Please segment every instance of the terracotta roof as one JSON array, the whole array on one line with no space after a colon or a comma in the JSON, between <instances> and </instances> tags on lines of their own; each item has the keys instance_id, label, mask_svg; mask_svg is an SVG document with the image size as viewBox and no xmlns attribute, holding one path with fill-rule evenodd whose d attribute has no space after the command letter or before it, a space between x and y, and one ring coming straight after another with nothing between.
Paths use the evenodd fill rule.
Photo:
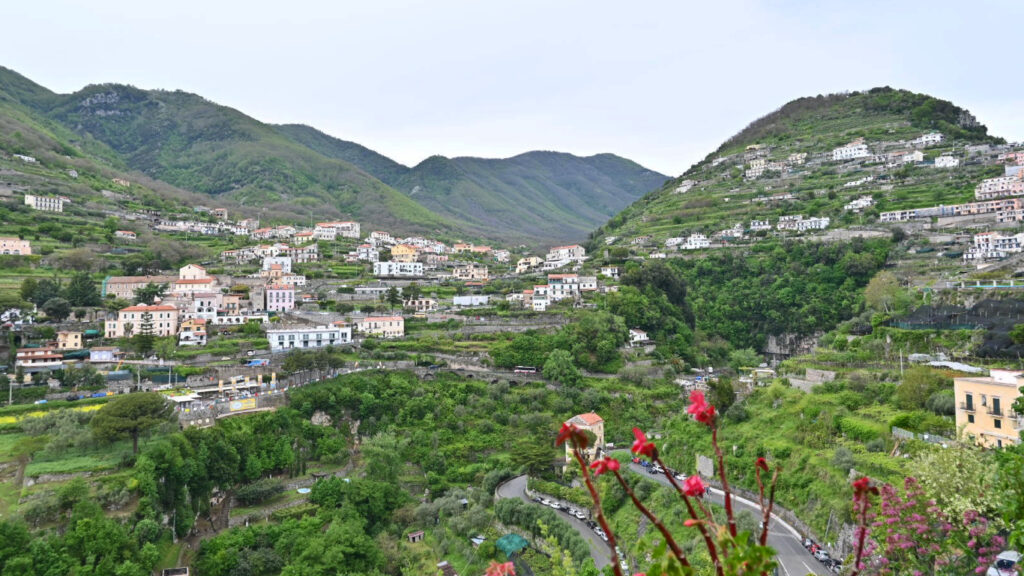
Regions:
<instances>
[{"instance_id":1,"label":"terracotta roof","mask_svg":"<svg viewBox=\"0 0 1024 576\"><path fill-rule=\"evenodd\" d=\"M580 423L588 426L592 426L603 422L603 419L594 412L576 415L567 422L579 424Z\"/></svg>"},{"instance_id":2,"label":"terracotta roof","mask_svg":"<svg viewBox=\"0 0 1024 576\"><path fill-rule=\"evenodd\" d=\"M285 284L271 284L266 286L266 290L294 290L294 286Z\"/></svg>"},{"instance_id":3,"label":"terracotta roof","mask_svg":"<svg viewBox=\"0 0 1024 576\"><path fill-rule=\"evenodd\" d=\"M363 319L364 322L373 321L401 321L405 319L401 316L368 316Z\"/></svg>"},{"instance_id":4,"label":"terracotta roof","mask_svg":"<svg viewBox=\"0 0 1024 576\"><path fill-rule=\"evenodd\" d=\"M173 306L165 305L137 305L121 309L120 312L140 312L151 311L149 312L158 311L175 311L178 309Z\"/></svg>"},{"instance_id":5,"label":"terracotta roof","mask_svg":"<svg viewBox=\"0 0 1024 576\"><path fill-rule=\"evenodd\" d=\"M176 280L173 284L208 284L213 282L213 279L209 278L204 278L200 279L188 279Z\"/></svg>"},{"instance_id":6,"label":"terracotta roof","mask_svg":"<svg viewBox=\"0 0 1024 576\"><path fill-rule=\"evenodd\" d=\"M206 269L202 266L197 264L189 264L185 266L182 268L186 268L190 266L201 270L205 270Z\"/></svg>"},{"instance_id":7,"label":"terracotta roof","mask_svg":"<svg viewBox=\"0 0 1024 576\"><path fill-rule=\"evenodd\" d=\"M574 278L578 277L578 274L548 274L548 279L555 279Z\"/></svg>"},{"instance_id":8,"label":"terracotta roof","mask_svg":"<svg viewBox=\"0 0 1024 576\"><path fill-rule=\"evenodd\" d=\"M562 249L579 248L582 246L578 245L568 245L566 246L559 246L551 248L550 251L560 250Z\"/></svg>"}]
</instances>

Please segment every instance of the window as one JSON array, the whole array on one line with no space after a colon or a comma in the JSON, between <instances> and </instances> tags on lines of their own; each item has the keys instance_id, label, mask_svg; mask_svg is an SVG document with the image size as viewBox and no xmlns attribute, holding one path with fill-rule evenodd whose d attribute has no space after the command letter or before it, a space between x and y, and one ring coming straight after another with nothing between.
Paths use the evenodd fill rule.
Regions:
<instances>
[{"instance_id":1,"label":"window","mask_svg":"<svg viewBox=\"0 0 1024 576\"><path fill-rule=\"evenodd\" d=\"M971 424L972 424L975 422L975 418L974 414L968 414L967 417L967 422Z\"/></svg>"},{"instance_id":2,"label":"window","mask_svg":"<svg viewBox=\"0 0 1024 576\"><path fill-rule=\"evenodd\" d=\"M995 419L993 420L994 424L994 428L999 429L1001 429L1002 428L1000 419Z\"/></svg>"}]
</instances>

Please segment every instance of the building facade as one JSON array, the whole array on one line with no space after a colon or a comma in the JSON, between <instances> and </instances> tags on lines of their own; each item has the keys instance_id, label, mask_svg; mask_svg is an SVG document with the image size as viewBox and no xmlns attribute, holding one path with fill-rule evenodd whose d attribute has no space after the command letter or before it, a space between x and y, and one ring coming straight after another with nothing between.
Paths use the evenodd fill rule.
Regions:
<instances>
[{"instance_id":1,"label":"building facade","mask_svg":"<svg viewBox=\"0 0 1024 576\"><path fill-rule=\"evenodd\" d=\"M5 255L31 255L31 246L29 241L14 237L0 237L0 254Z\"/></svg>"},{"instance_id":2,"label":"building facade","mask_svg":"<svg viewBox=\"0 0 1024 576\"><path fill-rule=\"evenodd\" d=\"M992 369L989 377L974 377L954 378L954 388L956 413L955 417L957 429L962 430L966 436L980 445L993 448L999 448L1020 442L1020 433L1024 426L1024 415L1013 412L1012 405L1021 395L1020 389L1024 384L1024 373L1017 371L996 370Z\"/></svg>"},{"instance_id":3,"label":"building facade","mask_svg":"<svg viewBox=\"0 0 1024 576\"><path fill-rule=\"evenodd\" d=\"M299 348L319 348L352 343L352 328L345 326L291 326L267 330L267 337L270 344L271 352L279 352Z\"/></svg>"}]
</instances>

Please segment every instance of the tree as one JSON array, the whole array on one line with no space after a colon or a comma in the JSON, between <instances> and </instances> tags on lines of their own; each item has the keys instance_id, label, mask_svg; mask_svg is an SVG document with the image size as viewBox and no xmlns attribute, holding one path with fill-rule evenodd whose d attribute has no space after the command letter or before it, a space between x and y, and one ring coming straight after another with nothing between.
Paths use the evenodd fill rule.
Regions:
<instances>
[{"instance_id":1,"label":"tree","mask_svg":"<svg viewBox=\"0 0 1024 576\"><path fill-rule=\"evenodd\" d=\"M421 289L417 282L413 282L403 289L403 294L406 299L413 300L419 299L422 294Z\"/></svg>"},{"instance_id":2,"label":"tree","mask_svg":"<svg viewBox=\"0 0 1024 576\"><path fill-rule=\"evenodd\" d=\"M41 307L46 301L60 296L61 292L61 287L58 280L44 279L37 283L30 301L36 305Z\"/></svg>"},{"instance_id":3,"label":"tree","mask_svg":"<svg viewBox=\"0 0 1024 576\"><path fill-rule=\"evenodd\" d=\"M74 306L98 306L101 302L96 283L87 272L78 272L73 275L65 290L65 294L68 301Z\"/></svg>"},{"instance_id":4,"label":"tree","mask_svg":"<svg viewBox=\"0 0 1024 576\"><path fill-rule=\"evenodd\" d=\"M723 413L729 409L735 401L736 397L736 393L731 380L728 378L720 377L716 380L712 380L709 384L709 401L714 405Z\"/></svg>"},{"instance_id":5,"label":"tree","mask_svg":"<svg viewBox=\"0 0 1024 576\"><path fill-rule=\"evenodd\" d=\"M743 368L757 368L762 362L762 358L753 348L746 348L732 351L728 355L730 365L734 370L738 372Z\"/></svg>"},{"instance_id":6,"label":"tree","mask_svg":"<svg viewBox=\"0 0 1024 576\"><path fill-rule=\"evenodd\" d=\"M88 271L92 269L95 261L95 254L90 250L85 248L81 248L65 253L61 259L61 267L78 271Z\"/></svg>"},{"instance_id":7,"label":"tree","mask_svg":"<svg viewBox=\"0 0 1024 576\"><path fill-rule=\"evenodd\" d=\"M394 308L402 303L402 297L397 288L393 286L386 291L384 300L389 306L392 311Z\"/></svg>"},{"instance_id":8,"label":"tree","mask_svg":"<svg viewBox=\"0 0 1024 576\"><path fill-rule=\"evenodd\" d=\"M121 438L131 438L133 443L133 454L138 454L138 439L141 434L159 425L172 420L174 416L170 403L159 393L136 393L116 397L98 410L90 422L90 426L96 438L105 441L112 441Z\"/></svg>"},{"instance_id":9,"label":"tree","mask_svg":"<svg viewBox=\"0 0 1024 576\"><path fill-rule=\"evenodd\" d=\"M1024 344L1024 324L1015 324L1009 333L1009 336L1015 344Z\"/></svg>"},{"instance_id":10,"label":"tree","mask_svg":"<svg viewBox=\"0 0 1024 576\"><path fill-rule=\"evenodd\" d=\"M38 281L31 277L27 277L22 282L20 289L20 293L21 299L30 302L34 301L34 294L38 287Z\"/></svg>"},{"instance_id":11,"label":"tree","mask_svg":"<svg viewBox=\"0 0 1024 576\"><path fill-rule=\"evenodd\" d=\"M159 358L166 360L170 359L173 355L177 346L175 337L171 336L172 337L161 338L154 340L153 349Z\"/></svg>"},{"instance_id":12,"label":"tree","mask_svg":"<svg viewBox=\"0 0 1024 576\"><path fill-rule=\"evenodd\" d=\"M563 385L572 387L578 385L582 379L582 376L575 364L571 353L562 349L556 349L550 353L547 360L544 364L542 371L544 378L558 382Z\"/></svg>"},{"instance_id":13,"label":"tree","mask_svg":"<svg viewBox=\"0 0 1024 576\"><path fill-rule=\"evenodd\" d=\"M144 356L153 350L156 338L150 333L139 333L131 337L131 346L137 353Z\"/></svg>"},{"instance_id":14,"label":"tree","mask_svg":"<svg viewBox=\"0 0 1024 576\"><path fill-rule=\"evenodd\" d=\"M68 317L71 313L71 305L69 301L63 298L55 297L46 301L41 308L46 315L52 319L58 322L62 321Z\"/></svg>"},{"instance_id":15,"label":"tree","mask_svg":"<svg viewBox=\"0 0 1024 576\"><path fill-rule=\"evenodd\" d=\"M900 291L899 283L895 275L888 271L881 271L871 279L865 289L864 296L867 306L879 312L890 314L894 311L894 306Z\"/></svg>"},{"instance_id":16,"label":"tree","mask_svg":"<svg viewBox=\"0 0 1024 576\"><path fill-rule=\"evenodd\" d=\"M135 297L134 302L137 304L143 304L152 305L158 298L162 298L168 289L167 283L158 284L150 282L145 286L135 290Z\"/></svg>"}]
</instances>

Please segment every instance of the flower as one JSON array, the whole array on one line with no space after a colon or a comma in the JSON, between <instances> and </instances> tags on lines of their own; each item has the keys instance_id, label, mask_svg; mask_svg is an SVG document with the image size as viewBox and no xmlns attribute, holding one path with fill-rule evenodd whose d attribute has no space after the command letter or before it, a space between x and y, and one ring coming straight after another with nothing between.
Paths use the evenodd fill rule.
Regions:
<instances>
[{"instance_id":1,"label":"flower","mask_svg":"<svg viewBox=\"0 0 1024 576\"><path fill-rule=\"evenodd\" d=\"M649 442L643 432L638 428L634 428L633 431L635 437L635 441L631 449L633 453L644 455L655 459L657 450L653 442Z\"/></svg>"},{"instance_id":2,"label":"flower","mask_svg":"<svg viewBox=\"0 0 1024 576\"><path fill-rule=\"evenodd\" d=\"M492 562L486 571L484 576L515 576L515 570L513 562L508 562L500 564Z\"/></svg>"},{"instance_id":3,"label":"flower","mask_svg":"<svg viewBox=\"0 0 1024 576\"><path fill-rule=\"evenodd\" d=\"M869 477L862 477L852 483L853 488L856 496L862 496L870 492L870 493L878 494L878 488L871 486Z\"/></svg>"},{"instance_id":4,"label":"flower","mask_svg":"<svg viewBox=\"0 0 1024 576\"><path fill-rule=\"evenodd\" d=\"M713 424L715 416L715 409L713 405L707 403L703 392L699 390L694 390L690 395L690 400L691 404L687 407L687 412L694 416L695 420L709 426Z\"/></svg>"},{"instance_id":5,"label":"flower","mask_svg":"<svg viewBox=\"0 0 1024 576\"><path fill-rule=\"evenodd\" d=\"M765 458L761 457L759 457L756 461L755 465L756 467L765 471L768 471L768 466Z\"/></svg>"},{"instance_id":6,"label":"flower","mask_svg":"<svg viewBox=\"0 0 1024 576\"><path fill-rule=\"evenodd\" d=\"M699 525L703 522L700 520L694 519L690 518L692 519L686 519L683 523L684 527L690 527Z\"/></svg>"},{"instance_id":7,"label":"flower","mask_svg":"<svg viewBox=\"0 0 1024 576\"><path fill-rule=\"evenodd\" d=\"M585 433L573 424L564 423L558 434L556 442L556 446L564 444L566 441L571 440L571 446L581 449L585 449L588 443L588 439Z\"/></svg>"},{"instance_id":8,"label":"flower","mask_svg":"<svg viewBox=\"0 0 1024 576\"><path fill-rule=\"evenodd\" d=\"M699 476L694 475L686 478L686 479L683 483L683 491L687 496L696 497L702 495L705 491L706 487Z\"/></svg>"},{"instance_id":9,"label":"flower","mask_svg":"<svg viewBox=\"0 0 1024 576\"><path fill-rule=\"evenodd\" d=\"M618 460L610 457L606 457L592 463L590 467L593 471L594 476L598 476L609 471L618 471L620 468L620 464Z\"/></svg>"}]
</instances>

